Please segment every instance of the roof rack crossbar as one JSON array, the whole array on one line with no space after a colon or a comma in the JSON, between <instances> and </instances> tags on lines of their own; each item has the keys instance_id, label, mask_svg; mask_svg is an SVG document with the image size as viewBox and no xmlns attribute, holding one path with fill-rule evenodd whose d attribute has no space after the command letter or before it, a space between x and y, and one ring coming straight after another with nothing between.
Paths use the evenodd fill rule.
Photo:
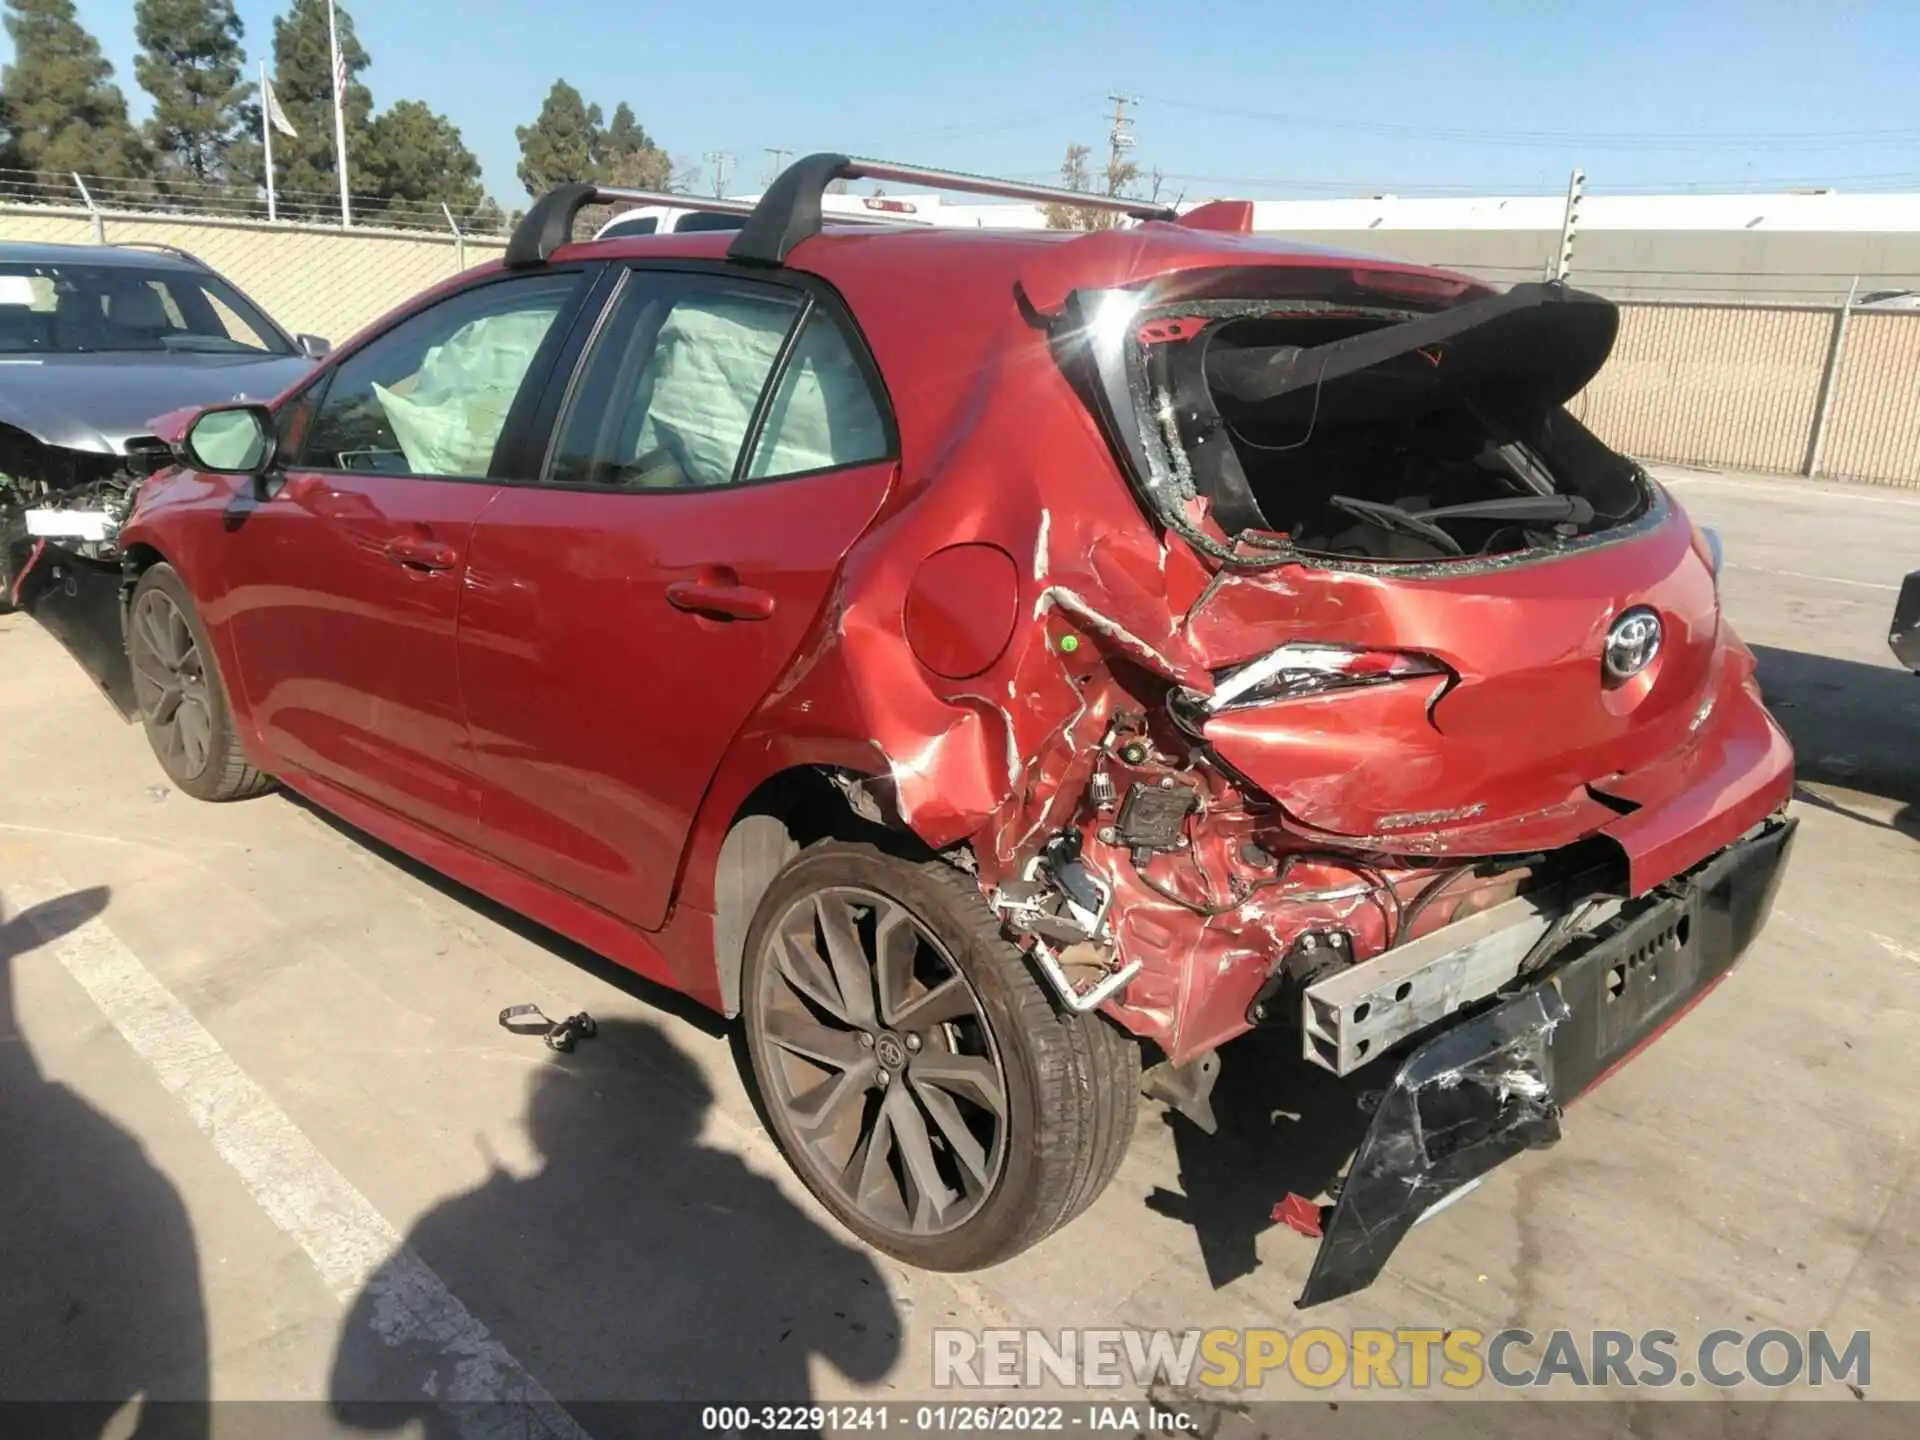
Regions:
<instances>
[{"instance_id":1,"label":"roof rack crossbar","mask_svg":"<svg viewBox=\"0 0 1920 1440\"><path fill-rule=\"evenodd\" d=\"M1121 213L1142 220L1175 220L1178 214L1172 207L1133 198L1098 194L828 153L818 153L799 158L775 179L728 250L732 258L778 266L800 242L820 232L822 222L821 199L833 181L865 179L893 182L934 189Z\"/></svg>"},{"instance_id":2,"label":"roof rack crossbar","mask_svg":"<svg viewBox=\"0 0 1920 1440\"><path fill-rule=\"evenodd\" d=\"M1175 220L1178 212L1170 206L1123 196L1110 196L829 153L806 155L783 170L757 203L571 182L556 187L533 205L514 232L503 258L509 269L541 264L571 239L573 223L580 210L593 203L633 203L746 216L746 222L727 252L733 259L781 265L796 245L820 232L823 222L822 199L834 181L869 179L941 190L1117 213L1144 220ZM900 216L833 212L833 223L900 224Z\"/></svg>"},{"instance_id":3,"label":"roof rack crossbar","mask_svg":"<svg viewBox=\"0 0 1920 1440\"><path fill-rule=\"evenodd\" d=\"M516 229L505 252L504 262L510 269L541 264L571 239L574 221L580 210L595 204L628 204L751 217L760 209L760 203L681 193L601 186L583 182L562 184L535 203ZM901 215L834 212L833 223L890 225L913 222Z\"/></svg>"}]
</instances>

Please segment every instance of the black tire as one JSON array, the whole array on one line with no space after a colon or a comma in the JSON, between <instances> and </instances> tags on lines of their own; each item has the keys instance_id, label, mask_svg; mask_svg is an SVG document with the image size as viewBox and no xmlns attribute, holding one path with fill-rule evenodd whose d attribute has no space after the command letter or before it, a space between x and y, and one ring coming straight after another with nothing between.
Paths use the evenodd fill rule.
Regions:
<instances>
[{"instance_id":1,"label":"black tire","mask_svg":"<svg viewBox=\"0 0 1920 1440\"><path fill-rule=\"evenodd\" d=\"M161 561L145 571L135 586L128 611L128 646L142 723L153 751L174 787L197 799L220 802L252 797L272 787L272 778L247 763L232 719L227 694L215 657L187 587L171 566ZM160 678L170 672L175 683L170 689Z\"/></svg>"},{"instance_id":2,"label":"black tire","mask_svg":"<svg viewBox=\"0 0 1920 1440\"><path fill-rule=\"evenodd\" d=\"M1058 1007L1025 957L1007 940L972 877L941 861L904 858L868 844L824 840L795 857L775 879L758 906L747 940L742 986L747 1052L769 1125L787 1158L810 1190L843 1224L875 1248L926 1270L967 1271L1005 1261L1039 1242L1090 1206L1112 1178L1125 1154L1138 1112L1139 1051L1132 1039L1098 1015L1077 1015ZM964 978L975 1006L963 1024L984 1023L1003 1082L997 1173L972 1213L949 1229L923 1235L880 1221L851 1200L832 1176L833 1157L819 1154L820 1139L802 1142L782 1065L791 1065L789 1052L768 1038L768 1013L797 993L780 971L773 948L793 932L800 906L851 892L870 892L908 913L935 946L933 965L947 964ZM930 1038L919 1058L953 1059ZM936 1120L922 1087L913 1090L925 1118ZM898 1088L908 1091L912 1061ZM900 1150L895 1176L908 1169ZM876 1014L888 1003L881 985Z\"/></svg>"}]
</instances>

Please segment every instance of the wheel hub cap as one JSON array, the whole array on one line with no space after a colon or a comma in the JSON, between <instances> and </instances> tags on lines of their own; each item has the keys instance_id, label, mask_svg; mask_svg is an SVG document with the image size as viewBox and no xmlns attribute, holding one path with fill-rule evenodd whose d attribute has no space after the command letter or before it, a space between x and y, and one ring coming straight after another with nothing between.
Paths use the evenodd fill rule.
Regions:
<instances>
[{"instance_id":1,"label":"wheel hub cap","mask_svg":"<svg viewBox=\"0 0 1920 1440\"><path fill-rule=\"evenodd\" d=\"M863 886L827 887L796 900L768 931L749 1033L766 1100L784 1119L790 1158L822 1192L832 1193L874 1227L904 1237L926 1237L952 1231L977 1214L1000 1183L1008 1140L1008 1082L980 1001L966 976L930 929L900 903Z\"/></svg>"}]
</instances>

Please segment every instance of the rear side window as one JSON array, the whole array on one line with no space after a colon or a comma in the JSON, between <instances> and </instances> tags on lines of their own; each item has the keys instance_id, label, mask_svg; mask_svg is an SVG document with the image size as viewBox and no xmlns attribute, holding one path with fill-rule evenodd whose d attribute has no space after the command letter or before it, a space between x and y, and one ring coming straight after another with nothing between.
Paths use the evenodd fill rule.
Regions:
<instances>
[{"instance_id":1,"label":"rear side window","mask_svg":"<svg viewBox=\"0 0 1920 1440\"><path fill-rule=\"evenodd\" d=\"M770 478L886 458L888 447L885 425L871 389L840 327L821 311L811 312L770 404L745 478Z\"/></svg>"},{"instance_id":2,"label":"rear side window","mask_svg":"<svg viewBox=\"0 0 1920 1440\"><path fill-rule=\"evenodd\" d=\"M727 277L634 271L590 355L558 433L548 474L554 482L638 489L708 488L885 458L889 442L881 411L844 335L797 290Z\"/></svg>"}]
</instances>

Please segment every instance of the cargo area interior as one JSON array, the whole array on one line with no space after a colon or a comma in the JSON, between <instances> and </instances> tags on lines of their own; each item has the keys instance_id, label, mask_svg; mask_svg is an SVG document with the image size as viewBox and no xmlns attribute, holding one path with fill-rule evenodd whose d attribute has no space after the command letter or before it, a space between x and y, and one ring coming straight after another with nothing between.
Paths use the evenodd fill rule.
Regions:
<instances>
[{"instance_id":1,"label":"cargo area interior","mask_svg":"<svg viewBox=\"0 0 1920 1440\"><path fill-rule=\"evenodd\" d=\"M1148 362L1154 389L1166 388L1197 487L1229 533L1259 528L1286 534L1301 551L1386 560L1427 561L1499 555L1562 542L1634 519L1651 499L1634 464L1600 442L1564 408L1602 363L1613 337L1564 305L1515 311L1437 343L1399 348L1386 333L1407 317L1363 313L1249 314L1218 319L1184 345L1160 346ZM1356 367L1352 349L1361 336L1377 358Z\"/></svg>"}]
</instances>

